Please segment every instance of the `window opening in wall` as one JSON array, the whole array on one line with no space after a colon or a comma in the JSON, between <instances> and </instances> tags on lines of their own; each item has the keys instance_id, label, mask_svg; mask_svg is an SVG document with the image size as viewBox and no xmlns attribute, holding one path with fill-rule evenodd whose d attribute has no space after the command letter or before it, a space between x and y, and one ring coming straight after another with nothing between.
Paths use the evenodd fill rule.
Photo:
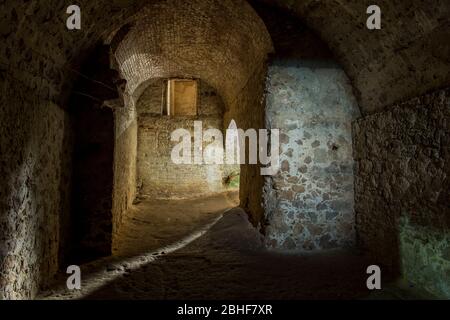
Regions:
<instances>
[{"instance_id":1,"label":"window opening in wall","mask_svg":"<svg viewBox=\"0 0 450 320\"><path fill-rule=\"evenodd\" d=\"M163 113L170 116L196 116L198 112L197 107L197 94L198 86L196 80L186 79L171 79L167 81L167 100L166 107Z\"/></svg>"}]
</instances>

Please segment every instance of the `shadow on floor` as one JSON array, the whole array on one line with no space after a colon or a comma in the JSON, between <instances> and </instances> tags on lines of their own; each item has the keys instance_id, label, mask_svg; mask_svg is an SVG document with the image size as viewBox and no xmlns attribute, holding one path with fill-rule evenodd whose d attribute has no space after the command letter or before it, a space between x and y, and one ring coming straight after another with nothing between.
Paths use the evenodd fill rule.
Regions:
<instances>
[{"instance_id":1,"label":"shadow on floor","mask_svg":"<svg viewBox=\"0 0 450 320\"><path fill-rule=\"evenodd\" d=\"M369 292L366 286L366 270L368 263L363 257L354 253L340 250L334 250L324 253L301 256L280 254L266 251L263 247L260 236L247 221L245 214L242 210L237 208L224 215L208 232L185 247L172 253L159 256L159 258L136 269L123 272L116 279L87 295L83 299L256 299L357 299L367 297Z\"/></svg>"},{"instance_id":2,"label":"shadow on floor","mask_svg":"<svg viewBox=\"0 0 450 320\"><path fill-rule=\"evenodd\" d=\"M54 289L40 294L41 299L129 299L138 300L179 299L183 300L206 299L233 299L237 300L260 299L286 300L291 299L399 299L422 298L412 295L408 287L404 290L396 285L386 286L386 290L374 292L367 289L366 282L368 276L366 272L367 266L371 265L370 260L355 251L343 250L329 250L316 253L299 255L278 253L265 249L262 236L248 221L246 213L241 208L225 209L229 202L222 199L221 211L210 211L212 198L198 202L209 217L196 226L197 230L181 237L175 237L177 230L158 242L154 236L146 234L143 230L157 232L159 226L163 226L164 219L158 222L151 217L155 212L131 217L127 227L123 231L122 255L102 259L82 266L82 290L68 291L65 285L67 274L61 274ZM199 210L199 207L187 207L185 202L178 202L163 207L184 213ZM392 277L382 273L383 283L391 283ZM193 227L194 223L180 230L184 234ZM128 255L127 248L139 249ZM198 221L184 216L185 221ZM169 214L166 218L175 216Z\"/></svg>"}]
</instances>

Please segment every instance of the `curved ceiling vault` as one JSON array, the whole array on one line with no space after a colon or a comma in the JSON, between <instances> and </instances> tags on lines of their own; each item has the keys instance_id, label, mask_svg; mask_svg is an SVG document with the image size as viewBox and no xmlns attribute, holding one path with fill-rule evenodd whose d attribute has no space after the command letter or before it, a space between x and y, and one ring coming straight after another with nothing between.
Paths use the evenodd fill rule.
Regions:
<instances>
[{"instance_id":1,"label":"curved ceiling vault","mask_svg":"<svg viewBox=\"0 0 450 320\"><path fill-rule=\"evenodd\" d=\"M173 58L174 63L167 70L177 69L176 61L185 53L184 58L191 63L184 68L186 73L205 77L220 90L227 93L228 99L237 88L230 83L239 83L248 71L259 46L266 41L260 31L263 27L245 1L218 1L210 8L198 1L166 1L186 8L183 12L161 5L163 1L133 0L79 0L78 4L82 9L82 30L69 32L65 27L67 4L59 0L45 1L9 1L2 12L2 21L12 21L1 29L3 44L0 49L0 65L15 78L44 97L54 100L66 90L63 83L70 83L66 70L77 66L74 62L86 57L93 46L100 40L106 41L113 32L140 14L160 18L164 13L141 11L146 5L172 14L172 21L164 26L172 32L159 44L149 35L144 36L147 42L142 48L136 48L134 58L124 51L120 54L124 69L134 59L143 63L152 57L163 65L166 58ZM264 2L272 4L294 13L321 37L329 46L350 78L363 113L375 112L401 100L420 95L430 90L450 85L450 0L435 0L424 6L423 0L398 1L382 0L376 1L382 10L382 29L370 31L364 26L367 18L366 10L371 1L361 0L254 0L253 3ZM224 84L218 84L218 76L199 63L199 56L217 64L219 71L229 80ZM208 37L216 37L219 44L214 52L207 43L198 43L196 36L202 29ZM160 55L154 50L166 50L175 44L179 45L179 51ZM239 60L232 52L238 54L252 48L256 51L244 55L246 60ZM143 30L154 22L145 19L146 23L136 24L136 30ZM186 48L192 44L198 46L199 55L194 55ZM173 32L185 32L181 28L188 27L191 32L187 32L179 39ZM227 34L236 36L235 42L218 32L225 29ZM138 79L143 74L130 80L130 86L136 86ZM225 15L211 15L218 10L225 12ZM156 45L151 51L144 52L152 43ZM187 18L197 14L191 25ZM238 68L245 72L234 73ZM153 70L156 74L162 71Z\"/></svg>"},{"instance_id":2,"label":"curved ceiling vault","mask_svg":"<svg viewBox=\"0 0 450 320\"><path fill-rule=\"evenodd\" d=\"M450 85L450 1L446 0L425 1L419 0L398 1L384 0L373 1L367 0L258 0L255 2L264 2L282 7L297 15L327 43L351 80L360 106L363 113L373 113L393 104L422 94L427 91ZM381 8L382 30L367 30L366 25L367 16L366 11L371 4L376 4Z\"/></svg>"},{"instance_id":3,"label":"curved ceiling vault","mask_svg":"<svg viewBox=\"0 0 450 320\"><path fill-rule=\"evenodd\" d=\"M270 37L261 19L245 1L227 0L192 0L188 2L183 0L164 0L150 4L134 17L130 28L114 52L122 77L127 80L126 92L134 97L135 102L142 90L142 85L149 79L170 77L199 78L209 83L217 89L227 103L231 101L244 86L256 67L262 64L272 49Z\"/></svg>"}]
</instances>

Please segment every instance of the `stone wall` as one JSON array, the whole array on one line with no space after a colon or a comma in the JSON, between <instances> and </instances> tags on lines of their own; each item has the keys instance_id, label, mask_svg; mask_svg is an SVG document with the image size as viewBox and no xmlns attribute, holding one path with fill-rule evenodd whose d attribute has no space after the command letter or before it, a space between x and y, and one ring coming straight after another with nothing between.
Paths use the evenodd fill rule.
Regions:
<instances>
[{"instance_id":1,"label":"stone wall","mask_svg":"<svg viewBox=\"0 0 450 320\"><path fill-rule=\"evenodd\" d=\"M231 121L235 121L237 128L245 130L250 129L264 129L264 81L267 71L267 65L263 63L256 68L237 95L231 100L232 102L224 114L224 126L228 127ZM240 201L240 205L248 214L252 224L264 232L264 212L262 204L263 177L260 172L260 166L257 164L244 164L240 166L240 187L239 191ZM248 142L245 149L248 150Z\"/></svg>"},{"instance_id":2,"label":"stone wall","mask_svg":"<svg viewBox=\"0 0 450 320\"><path fill-rule=\"evenodd\" d=\"M266 242L271 248L303 251L348 246L354 243L353 176L353 169L351 123L359 114L359 109L353 96L351 87L345 74L335 63L326 61L285 61L274 61L269 68L267 85L266 112L267 128L280 129L280 172L275 176L267 177L264 196L267 223Z\"/></svg>"},{"instance_id":3,"label":"stone wall","mask_svg":"<svg viewBox=\"0 0 450 320\"><path fill-rule=\"evenodd\" d=\"M400 271L407 280L441 297L450 298L450 209L449 205L450 193L450 89L444 89L394 106L387 111L369 116L354 122L354 153L356 162L355 193L357 229L361 245L373 256L375 262L390 269Z\"/></svg>"},{"instance_id":4,"label":"stone wall","mask_svg":"<svg viewBox=\"0 0 450 320\"><path fill-rule=\"evenodd\" d=\"M60 239L65 239L65 230L60 228L66 224L69 212L70 184L70 172L71 126L66 113L52 102L43 100L8 75L3 74L2 91L0 98L0 173L2 180L0 187L0 299L15 299L32 298L40 288L49 281L58 269L59 246L64 245Z\"/></svg>"},{"instance_id":5,"label":"stone wall","mask_svg":"<svg viewBox=\"0 0 450 320\"><path fill-rule=\"evenodd\" d=\"M137 123L135 110L130 106L127 107L123 106L114 109L115 126L114 162L113 202L112 204L113 234L113 251L115 244L115 237L126 213L133 203L136 197L136 170L137 148Z\"/></svg>"},{"instance_id":6,"label":"stone wall","mask_svg":"<svg viewBox=\"0 0 450 320\"><path fill-rule=\"evenodd\" d=\"M204 82L199 80L198 116L192 117L173 117L161 115L162 106L165 102L165 80L160 79L152 82L140 97L137 104L138 122L137 182L140 196L156 198L179 198L194 197L227 190L229 188L226 182L229 175L234 171L239 175L239 166L215 164L174 164L171 158L171 150L178 142L171 142L171 133L177 129L187 129L193 137L194 121L202 121L203 130L214 128L223 131L223 112L224 106L222 100L215 90ZM210 143L204 141L203 148Z\"/></svg>"}]
</instances>

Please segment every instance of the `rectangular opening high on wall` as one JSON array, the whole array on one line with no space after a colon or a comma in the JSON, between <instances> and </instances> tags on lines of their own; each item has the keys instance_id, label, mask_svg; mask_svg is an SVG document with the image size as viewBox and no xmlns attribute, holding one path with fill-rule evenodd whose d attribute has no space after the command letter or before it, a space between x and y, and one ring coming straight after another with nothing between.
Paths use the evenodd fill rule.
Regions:
<instances>
[{"instance_id":1,"label":"rectangular opening high on wall","mask_svg":"<svg viewBox=\"0 0 450 320\"><path fill-rule=\"evenodd\" d=\"M197 107L197 89L198 85L196 80L186 79L170 79L167 83L167 102L166 109L164 113L170 116L196 116L198 112Z\"/></svg>"}]
</instances>

